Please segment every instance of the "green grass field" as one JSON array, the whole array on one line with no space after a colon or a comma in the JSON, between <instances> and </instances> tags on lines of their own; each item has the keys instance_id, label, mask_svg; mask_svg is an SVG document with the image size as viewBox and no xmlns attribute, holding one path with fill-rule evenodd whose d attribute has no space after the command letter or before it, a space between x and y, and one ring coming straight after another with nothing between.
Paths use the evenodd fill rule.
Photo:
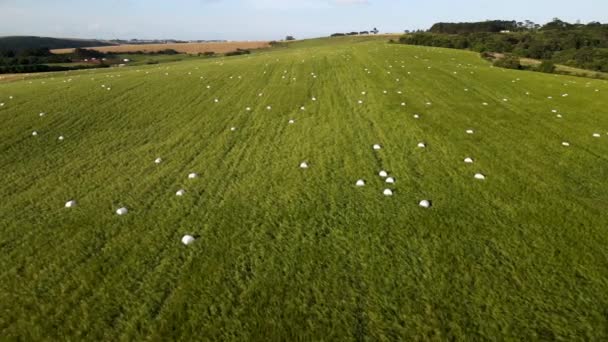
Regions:
<instances>
[{"instance_id":1,"label":"green grass field","mask_svg":"<svg viewBox=\"0 0 608 342\"><path fill-rule=\"evenodd\" d=\"M75 71L24 81L0 83L0 174L0 337L9 340L258 340L262 341L497 340L608 340L608 85L607 81L492 68L472 52L388 44L382 40L345 38L296 42L284 48L243 56L114 69ZM377 175L383 169L397 180L393 186ZM198 237L189 247L179 242L186 233ZM428 210L417 205L426 198L434 204ZM67 200L76 200L77 208L63 208ZM127 216L114 214L121 206L129 209ZM392 198L382 195L386 187L395 190ZM358 178L366 180L366 187L355 187ZM485 181L473 178L476 172L486 175ZM372 144L382 144L383 150L373 151ZM180 189L187 191L182 198L174 194ZM299 169L304 160L311 167Z\"/></svg>"}]
</instances>

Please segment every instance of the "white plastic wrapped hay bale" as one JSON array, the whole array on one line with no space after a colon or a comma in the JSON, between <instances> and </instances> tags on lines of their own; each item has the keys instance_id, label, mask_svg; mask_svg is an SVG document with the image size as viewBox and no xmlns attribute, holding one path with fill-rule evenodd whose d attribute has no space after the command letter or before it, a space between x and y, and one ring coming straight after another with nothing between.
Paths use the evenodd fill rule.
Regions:
<instances>
[{"instance_id":1,"label":"white plastic wrapped hay bale","mask_svg":"<svg viewBox=\"0 0 608 342\"><path fill-rule=\"evenodd\" d=\"M468 164L470 164L474 163L474 160L472 158L468 157L464 159L464 162Z\"/></svg>"},{"instance_id":2,"label":"white plastic wrapped hay bale","mask_svg":"<svg viewBox=\"0 0 608 342\"><path fill-rule=\"evenodd\" d=\"M194 179L198 178L198 174L196 173L191 173L188 175L188 179Z\"/></svg>"},{"instance_id":3,"label":"white plastic wrapped hay bale","mask_svg":"<svg viewBox=\"0 0 608 342\"><path fill-rule=\"evenodd\" d=\"M383 191L383 195L386 196L393 196L393 191L390 189L386 189Z\"/></svg>"},{"instance_id":4,"label":"white plastic wrapped hay bale","mask_svg":"<svg viewBox=\"0 0 608 342\"><path fill-rule=\"evenodd\" d=\"M32 136L38 136L38 132L37 131L33 131L32 134Z\"/></svg>"},{"instance_id":5,"label":"white plastic wrapped hay bale","mask_svg":"<svg viewBox=\"0 0 608 342\"><path fill-rule=\"evenodd\" d=\"M465 133L470 134L474 134L474 130L470 129L469 129L465 131L467 132Z\"/></svg>"},{"instance_id":6,"label":"white plastic wrapped hay bale","mask_svg":"<svg viewBox=\"0 0 608 342\"><path fill-rule=\"evenodd\" d=\"M382 148L383 147L379 144L374 144L373 146L373 150L381 150Z\"/></svg>"},{"instance_id":7,"label":"white plastic wrapped hay bale","mask_svg":"<svg viewBox=\"0 0 608 342\"><path fill-rule=\"evenodd\" d=\"M420 148L425 148L427 147L426 143L422 142L418 143L417 147Z\"/></svg>"},{"instance_id":8,"label":"white plastic wrapped hay bale","mask_svg":"<svg viewBox=\"0 0 608 342\"><path fill-rule=\"evenodd\" d=\"M70 200L65 203L65 208L73 208L77 206L77 202L74 200Z\"/></svg>"},{"instance_id":9,"label":"white plastic wrapped hay bale","mask_svg":"<svg viewBox=\"0 0 608 342\"><path fill-rule=\"evenodd\" d=\"M126 215L128 213L128 209L125 207L121 207L123 208L120 208L116 210L116 214L120 216Z\"/></svg>"},{"instance_id":10,"label":"white plastic wrapped hay bale","mask_svg":"<svg viewBox=\"0 0 608 342\"><path fill-rule=\"evenodd\" d=\"M419 202L419 206L423 208L429 208L433 205L432 204L430 200L422 200Z\"/></svg>"},{"instance_id":11,"label":"white plastic wrapped hay bale","mask_svg":"<svg viewBox=\"0 0 608 342\"><path fill-rule=\"evenodd\" d=\"M385 182L388 184L394 184L396 182L395 178L391 177L387 177L389 178L386 178Z\"/></svg>"},{"instance_id":12,"label":"white plastic wrapped hay bale","mask_svg":"<svg viewBox=\"0 0 608 342\"><path fill-rule=\"evenodd\" d=\"M388 176L388 172L387 172L383 170L382 169L379 173L379 176L383 178L389 177Z\"/></svg>"},{"instance_id":13,"label":"white plastic wrapped hay bale","mask_svg":"<svg viewBox=\"0 0 608 342\"><path fill-rule=\"evenodd\" d=\"M154 163L157 164L161 164L163 160L161 160L163 159L159 157L155 159Z\"/></svg>"},{"instance_id":14,"label":"white plastic wrapped hay bale","mask_svg":"<svg viewBox=\"0 0 608 342\"><path fill-rule=\"evenodd\" d=\"M358 187L364 187L365 185L365 181L363 179L359 179L359 181L358 179L355 185Z\"/></svg>"},{"instance_id":15,"label":"white plastic wrapped hay bale","mask_svg":"<svg viewBox=\"0 0 608 342\"><path fill-rule=\"evenodd\" d=\"M486 176L485 175L480 173L476 173L474 176L475 179L480 180L485 180L486 178Z\"/></svg>"},{"instance_id":16,"label":"white plastic wrapped hay bale","mask_svg":"<svg viewBox=\"0 0 608 342\"><path fill-rule=\"evenodd\" d=\"M308 163L306 162L301 162L299 167L302 169L308 169L309 167Z\"/></svg>"},{"instance_id":17,"label":"white plastic wrapped hay bale","mask_svg":"<svg viewBox=\"0 0 608 342\"><path fill-rule=\"evenodd\" d=\"M193 236L189 235L184 235L181 240L181 243L187 246L190 245L195 242L196 239Z\"/></svg>"},{"instance_id":18,"label":"white plastic wrapped hay bale","mask_svg":"<svg viewBox=\"0 0 608 342\"><path fill-rule=\"evenodd\" d=\"M181 197L185 195L185 190L183 189L181 189L176 192L176 196Z\"/></svg>"}]
</instances>

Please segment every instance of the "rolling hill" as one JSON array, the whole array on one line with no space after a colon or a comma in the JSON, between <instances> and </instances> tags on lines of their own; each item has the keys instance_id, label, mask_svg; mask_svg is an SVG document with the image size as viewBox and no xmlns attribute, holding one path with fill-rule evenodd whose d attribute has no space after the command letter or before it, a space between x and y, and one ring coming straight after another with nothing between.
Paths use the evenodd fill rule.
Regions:
<instances>
[{"instance_id":1,"label":"rolling hill","mask_svg":"<svg viewBox=\"0 0 608 342\"><path fill-rule=\"evenodd\" d=\"M114 44L100 40L81 39L59 38L42 37L32 36L5 36L0 38L0 50L19 50L37 48L62 49L65 48L81 48L88 47L109 46Z\"/></svg>"},{"instance_id":2,"label":"rolling hill","mask_svg":"<svg viewBox=\"0 0 608 342\"><path fill-rule=\"evenodd\" d=\"M0 336L30 340L383 340L607 340L608 317L608 214L608 85L605 81L494 68L473 52L392 44L377 39L348 37L291 42L289 47L242 56L107 70L90 70L47 75L31 80L0 83L0 172L4 183L0 188ZM186 247L180 241L187 234L196 240ZM395 179L393 184L379 175L382 170Z\"/></svg>"},{"instance_id":3,"label":"rolling hill","mask_svg":"<svg viewBox=\"0 0 608 342\"><path fill-rule=\"evenodd\" d=\"M208 52L223 53L234 51L238 49L258 49L270 47L269 42L265 41L243 41L239 42L216 42L194 43L181 43L159 44L129 44L113 46L91 47L90 49L106 53L131 53L141 51L149 53L162 51L167 49L171 49L181 53L196 54ZM58 54L72 53L75 49L55 49L51 52Z\"/></svg>"}]
</instances>

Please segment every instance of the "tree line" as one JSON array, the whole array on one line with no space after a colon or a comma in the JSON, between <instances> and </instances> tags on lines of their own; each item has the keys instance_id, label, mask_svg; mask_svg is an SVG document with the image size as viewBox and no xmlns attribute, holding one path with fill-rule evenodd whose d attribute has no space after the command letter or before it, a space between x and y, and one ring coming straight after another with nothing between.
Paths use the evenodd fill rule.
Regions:
<instances>
[{"instance_id":1,"label":"tree line","mask_svg":"<svg viewBox=\"0 0 608 342\"><path fill-rule=\"evenodd\" d=\"M597 71L608 72L608 24L593 22L586 24L571 24L557 18L542 26L529 21L521 23L513 21L494 21L475 23L442 23L436 24L427 32L420 32L404 36L399 39L399 43L460 49L467 49L479 52L494 52L521 57L530 58Z\"/></svg>"},{"instance_id":2,"label":"tree line","mask_svg":"<svg viewBox=\"0 0 608 342\"><path fill-rule=\"evenodd\" d=\"M494 20L492 21L456 23L436 23L428 30L432 33L454 34L489 32L518 31L523 31L537 29L541 26L529 20L523 22L499 20Z\"/></svg>"},{"instance_id":3,"label":"tree line","mask_svg":"<svg viewBox=\"0 0 608 342\"><path fill-rule=\"evenodd\" d=\"M375 35L379 33L379 31L378 29L374 27L372 30L368 31L355 31L344 33L335 33L330 35L330 37L353 36L356 35L364 35L373 34Z\"/></svg>"}]
</instances>

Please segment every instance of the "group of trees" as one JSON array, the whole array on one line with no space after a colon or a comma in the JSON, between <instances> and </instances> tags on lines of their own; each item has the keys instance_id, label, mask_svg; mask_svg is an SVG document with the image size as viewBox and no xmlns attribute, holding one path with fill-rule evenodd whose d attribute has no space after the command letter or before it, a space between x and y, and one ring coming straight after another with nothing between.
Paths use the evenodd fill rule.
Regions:
<instances>
[{"instance_id":1,"label":"group of trees","mask_svg":"<svg viewBox=\"0 0 608 342\"><path fill-rule=\"evenodd\" d=\"M518 23L514 21L493 21L478 23L438 24L434 25L430 32L416 33L401 37L399 42L406 44L432 46L461 49L468 49L480 52L497 52L522 57L537 59L598 71L608 72L608 24L602 24L595 22L587 24L570 24L556 18L551 22L541 26L529 21Z\"/></svg>"},{"instance_id":2,"label":"group of trees","mask_svg":"<svg viewBox=\"0 0 608 342\"><path fill-rule=\"evenodd\" d=\"M378 29L374 27L373 30L367 31L354 31L346 33L335 33L330 35L330 37L350 36L359 35L364 35L373 34L375 35L379 33L379 31Z\"/></svg>"},{"instance_id":3,"label":"group of trees","mask_svg":"<svg viewBox=\"0 0 608 342\"><path fill-rule=\"evenodd\" d=\"M526 20L522 22L498 20L491 21L456 23L435 23L428 31L432 33L454 34L489 32L493 32L495 33L507 31L512 32L519 32L523 31L536 30L541 28L541 25L535 23L529 20ZM557 19L556 20L561 22L561 20Z\"/></svg>"},{"instance_id":4,"label":"group of trees","mask_svg":"<svg viewBox=\"0 0 608 342\"><path fill-rule=\"evenodd\" d=\"M90 59L94 58L99 59L105 58L109 55L107 54L96 50L80 48L77 48L70 54L65 55L73 59L79 60Z\"/></svg>"},{"instance_id":5,"label":"group of trees","mask_svg":"<svg viewBox=\"0 0 608 342\"><path fill-rule=\"evenodd\" d=\"M70 63L70 58L66 56L52 54L48 48L26 48L28 49L16 50L0 50L0 73L30 72L32 71L19 71L22 70L35 70L37 65L43 65L49 63Z\"/></svg>"},{"instance_id":6,"label":"group of trees","mask_svg":"<svg viewBox=\"0 0 608 342\"><path fill-rule=\"evenodd\" d=\"M108 52L105 54L106 56L111 55L125 54L132 55L176 55L181 53L173 49L163 49L165 50L153 51L147 51L139 50L135 51L119 52ZM87 51L91 51L93 50L89 50ZM99 51L94 51L97 52ZM98 58L100 57L95 57Z\"/></svg>"},{"instance_id":7,"label":"group of trees","mask_svg":"<svg viewBox=\"0 0 608 342\"><path fill-rule=\"evenodd\" d=\"M249 54L252 52L250 50L237 48L237 49L238 50L225 53L225 56L235 56Z\"/></svg>"}]
</instances>

